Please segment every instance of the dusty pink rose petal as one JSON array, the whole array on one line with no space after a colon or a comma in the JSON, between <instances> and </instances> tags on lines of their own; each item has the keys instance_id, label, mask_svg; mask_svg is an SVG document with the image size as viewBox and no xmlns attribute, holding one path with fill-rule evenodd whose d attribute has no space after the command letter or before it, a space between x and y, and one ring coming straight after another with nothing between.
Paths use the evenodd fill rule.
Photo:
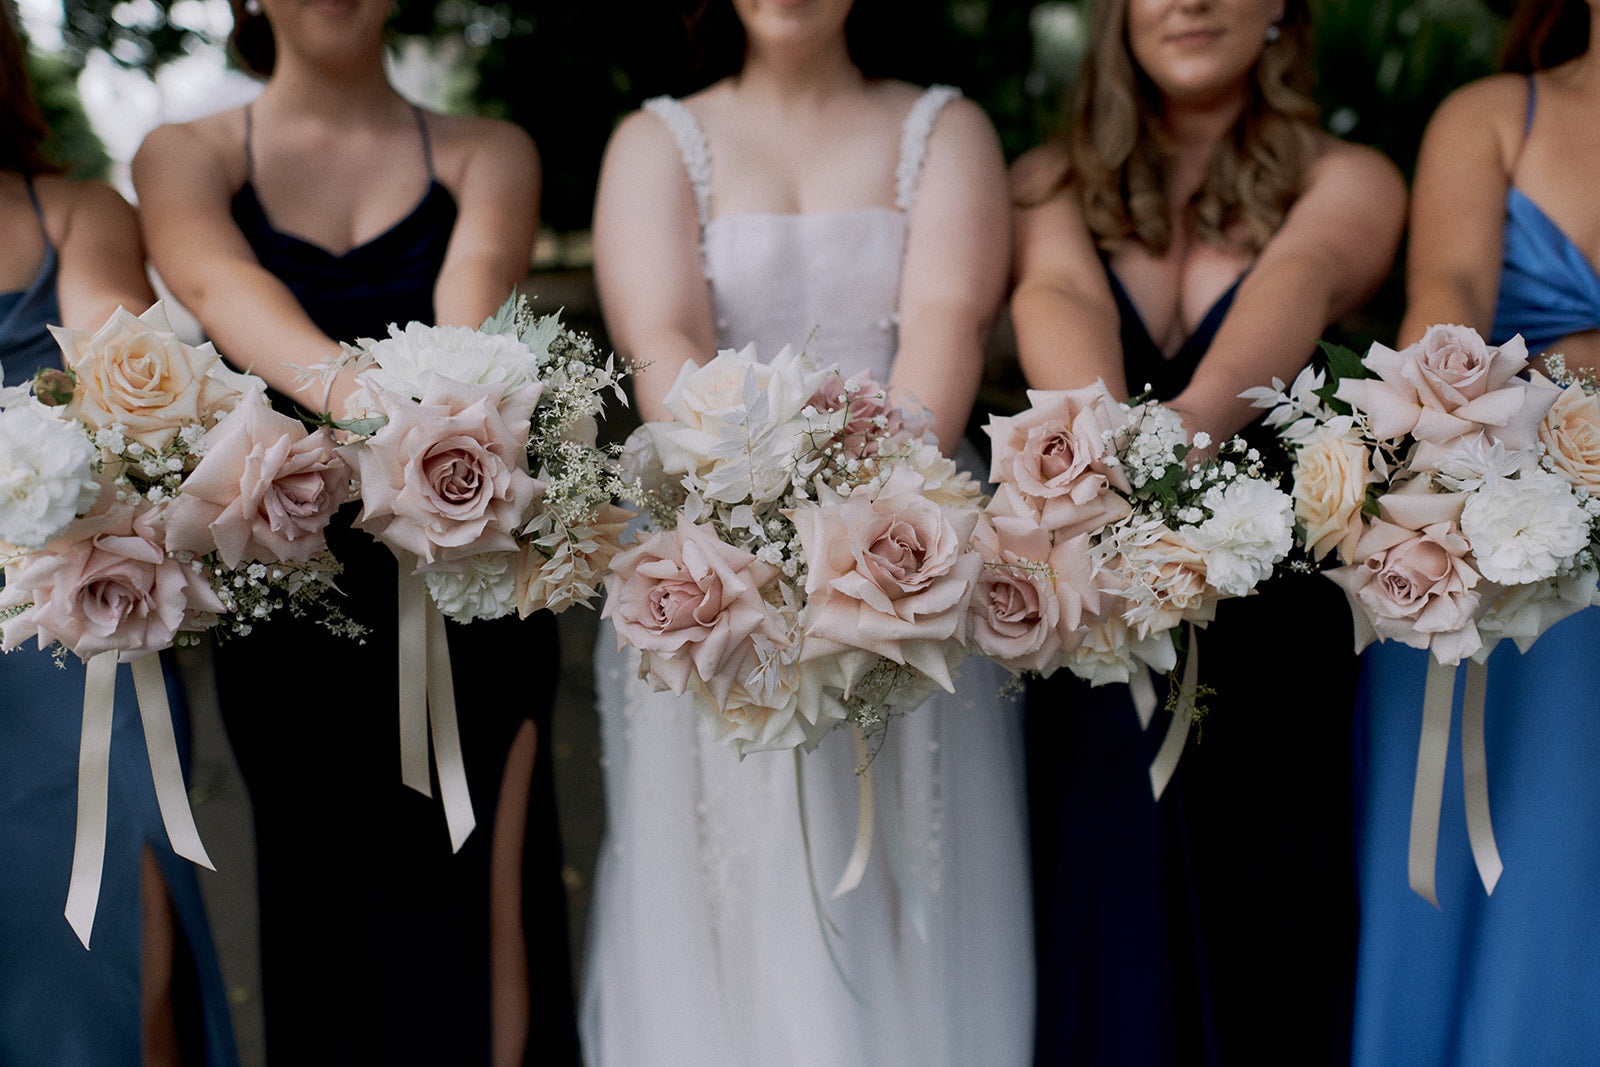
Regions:
<instances>
[{"instance_id":1,"label":"dusty pink rose petal","mask_svg":"<svg viewBox=\"0 0 1600 1067\"><path fill-rule=\"evenodd\" d=\"M948 672L952 658L959 658L967 637L967 605L982 565L982 555L968 546L978 515L977 510L941 507L922 496L922 477L904 466L895 471L871 500L860 490L841 504L801 508L792 514L807 562L807 606L803 621L802 662L835 656L841 686L848 692L879 656L915 668L950 692L954 687Z\"/></svg>"},{"instance_id":2,"label":"dusty pink rose petal","mask_svg":"<svg viewBox=\"0 0 1600 1067\"><path fill-rule=\"evenodd\" d=\"M526 447L530 419L540 392L535 385L506 394L502 385L468 385L435 374L424 389L420 404L384 390L377 395L378 408L390 421L367 441L356 447L363 505L360 525L397 552L415 555L426 566L488 552L515 552L514 533L522 526L540 487L528 471Z\"/></svg>"},{"instance_id":3,"label":"dusty pink rose petal","mask_svg":"<svg viewBox=\"0 0 1600 1067\"><path fill-rule=\"evenodd\" d=\"M854 375L855 390L847 390L847 380L838 373L830 373L827 379L810 400L810 405L823 414L846 410L849 416L843 427L830 440L839 444L846 455L864 458L879 455L885 442L919 438L932 427L931 421L923 415L914 414L888 401L887 388L866 373Z\"/></svg>"},{"instance_id":4,"label":"dusty pink rose petal","mask_svg":"<svg viewBox=\"0 0 1600 1067\"><path fill-rule=\"evenodd\" d=\"M705 684L721 707L737 679L733 668L746 657L748 643L758 635L787 648L780 618L763 597L763 589L779 575L777 569L741 549L721 542L712 526L681 521L675 530L655 533L615 556L606 584L608 597L601 616L613 620L619 643L641 650L647 671L680 696L687 691L692 675Z\"/></svg>"},{"instance_id":5,"label":"dusty pink rose petal","mask_svg":"<svg viewBox=\"0 0 1600 1067\"><path fill-rule=\"evenodd\" d=\"M1025 507L1045 530L1054 532L1059 540L1094 531L1129 514L1129 504L1112 489L1126 492L1129 486L1106 443L1106 435L1126 423L1126 412L1101 382L1092 386L1070 391L1028 391L1031 407L1014 417L992 417L986 429L993 443L990 479L1000 487L998 494L1013 495L1019 503L1008 505L1019 512Z\"/></svg>"},{"instance_id":6,"label":"dusty pink rose petal","mask_svg":"<svg viewBox=\"0 0 1600 1067\"><path fill-rule=\"evenodd\" d=\"M1064 652L1059 629L1061 611L1048 561L1052 547L1048 534L1024 520L1010 520L1009 537L998 530L996 521L987 517L979 521L972 538L973 547L981 554L984 562L971 602L971 642L975 650L1015 672L1032 671L1047 676L1055 670Z\"/></svg>"},{"instance_id":7,"label":"dusty pink rose petal","mask_svg":"<svg viewBox=\"0 0 1600 1067\"><path fill-rule=\"evenodd\" d=\"M1345 590L1355 619L1357 651L1374 640L1394 640L1412 647L1429 649L1441 663L1454 664L1480 649L1482 642L1476 625L1481 595L1479 575L1468 561L1469 547L1455 520L1433 521L1421 499L1404 499L1399 513L1391 506L1394 496L1382 500L1382 517L1372 522L1356 546L1357 563L1324 572ZM1447 498L1458 494L1434 494Z\"/></svg>"},{"instance_id":8,"label":"dusty pink rose petal","mask_svg":"<svg viewBox=\"0 0 1600 1067\"><path fill-rule=\"evenodd\" d=\"M310 434L298 420L274 412L258 393L230 412L207 436L205 454L166 513L166 545L171 550L204 554L215 549L226 566L237 567L242 561L305 562L324 547L326 522L347 497L351 472L325 429Z\"/></svg>"},{"instance_id":9,"label":"dusty pink rose petal","mask_svg":"<svg viewBox=\"0 0 1600 1067\"><path fill-rule=\"evenodd\" d=\"M166 446L184 424L204 423L234 407L248 378L228 369L209 343L197 347L184 344L171 329L160 302L138 317L120 308L96 333L50 327L70 368L76 373L80 382L64 413L97 429L119 423L129 439L158 450Z\"/></svg>"},{"instance_id":10,"label":"dusty pink rose petal","mask_svg":"<svg viewBox=\"0 0 1600 1067\"><path fill-rule=\"evenodd\" d=\"M0 625L6 651L32 636L42 648L57 640L85 661L100 652L117 651L124 662L170 646L178 630L201 628L226 609L199 574L166 554L156 508L117 504L91 517L77 520L43 551L7 568L5 586L0 591L0 608L32 604Z\"/></svg>"},{"instance_id":11,"label":"dusty pink rose petal","mask_svg":"<svg viewBox=\"0 0 1600 1067\"><path fill-rule=\"evenodd\" d=\"M1545 380L1529 381L1515 377L1527 366L1527 350L1519 336L1501 346L1488 346L1471 328L1443 325L1430 327L1421 341L1398 352L1376 343L1362 362L1380 376L1375 379L1344 379L1335 395L1367 414L1374 437L1390 441L1411 433L1420 443L1414 465L1435 468L1446 455L1450 444L1464 436L1480 432L1514 450L1533 447L1539 425L1559 391Z\"/></svg>"}]
</instances>

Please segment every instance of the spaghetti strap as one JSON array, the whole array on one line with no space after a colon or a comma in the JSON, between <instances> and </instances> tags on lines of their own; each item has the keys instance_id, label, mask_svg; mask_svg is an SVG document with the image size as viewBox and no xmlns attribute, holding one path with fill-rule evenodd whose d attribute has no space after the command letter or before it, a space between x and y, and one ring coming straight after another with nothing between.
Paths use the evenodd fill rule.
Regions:
<instances>
[{"instance_id":1,"label":"spaghetti strap","mask_svg":"<svg viewBox=\"0 0 1600 1067\"><path fill-rule=\"evenodd\" d=\"M247 182L253 182L254 170L253 143L253 124L252 103L246 103L243 108L245 129L244 142L244 149L247 166Z\"/></svg>"},{"instance_id":2,"label":"spaghetti strap","mask_svg":"<svg viewBox=\"0 0 1600 1067\"><path fill-rule=\"evenodd\" d=\"M431 182L436 180L430 136L424 112L415 105L411 105L414 117L417 123L421 138L424 154L428 177Z\"/></svg>"},{"instance_id":3,"label":"spaghetti strap","mask_svg":"<svg viewBox=\"0 0 1600 1067\"><path fill-rule=\"evenodd\" d=\"M926 156L928 140L938 115L947 104L963 95L952 86L936 85L925 89L913 105L903 122L899 156L896 168L896 208L902 212L909 211L914 202Z\"/></svg>"},{"instance_id":4,"label":"spaghetti strap","mask_svg":"<svg viewBox=\"0 0 1600 1067\"><path fill-rule=\"evenodd\" d=\"M1507 168L1507 182L1514 185L1514 177L1520 158L1531 132L1536 112L1537 98L1536 85L1533 72L1528 72L1526 76L1528 93L1526 102L1524 127L1521 138Z\"/></svg>"},{"instance_id":5,"label":"spaghetti strap","mask_svg":"<svg viewBox=\"0 0 1600 1067\"><path fill-rule=\"evenodd\" d=\"M46 246L53 248L46 226L44 213L34 185L32 175L24 175L25 186L39 226L41 235Z\"/></svg>"}]
</instances>

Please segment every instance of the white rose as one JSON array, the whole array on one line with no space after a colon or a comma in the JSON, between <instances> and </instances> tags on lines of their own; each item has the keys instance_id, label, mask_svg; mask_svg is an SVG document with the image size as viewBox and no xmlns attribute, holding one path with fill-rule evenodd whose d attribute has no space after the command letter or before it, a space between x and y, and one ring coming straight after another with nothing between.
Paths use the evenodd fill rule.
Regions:
<instances>
[{"instance_id":1,"label":"white rose","mask_svg":"<svg viewBox=\"0 0 1600 1067\"><path fill-rule=\"evenodd\" d=\"M1540 635L1556 623L1600 601L1596 570L1586 569L1537 582L1504 588L1495 598L1477 625L1484 644L1474 658L1485 659L1499 640L1508 639L1514 642L1522 653L1526 653Z\"/></svg>"},{"instance_id":2,"label":"white rose","mask_svg":"<svg viewBox=\"0 0 1600 1067\"><path fill-rule=\"evenodd\" d=\"M88 510L97 500L101 489L93 473L94 447L77 425L44 413L37 405L13 406L0 413L0 540L27 549L42 548L79 514Z\"/></svg>"},{"instance_id":3,"label":"white rose","mask_svg":"<svg viewBox=\"0 0 1600 1067\"><path fill-rule=\"evenodd\" d=\"M362 347L378 364L357 376L370 403L384 390L413 399L421 398L432 373L472 385L501 385L507 393L539 380L537 356L514 336L482 333L469 328L453 326L431 326L412 321L403 330L391 324L387 339L362 342Z\"/></svg>"},{"instance_id":4,"label":"white rose","mask_svg":"<svg viewBox=\"0 0 1600 1067\"><path fill-rule=\"evenodd\" d=\"M495 619L509 614L516 607L516 553L500 552L475 556L461 562L459 570L427 572L423 577L429 593L440 612L459 623L467 623L477 619Z\"/></svg>"},{"instance_id":5,"label":"white rose","mask_svg":"<svg viewBox=\"0 0 1600 1067\"><path fill-rule=\"evenodd\" d=\"M1176 666L1176 650L1169 632L1164 631L1139 638L1115 615L1096 622L1087 628L1083 642L1066 655L1065 664L1070 671L1093 686L1128 682L1136 671L1148 666L1152 671L1164 674Z\"/></svg>"},{"instance_id":6,"label":"white rose","mask_svg":"<svg viewBox=\"0 0 1600 1067\"><path fill-rule=\"evenodd\" d=\"M1485 485L1470 494L1461 514L1461 528L1473 550L1479 573L1489 580L1502 585L1515 585L1538 581L1553 576L1563 563L1585 546L1589 539L1588 517L1565 479L1540 469L1524 471L1520 477Z\"/></svg>"},{"instance_id":7,"label":"white rose","mask_svg":"<svg viewBox=\"0 0 1600 1067\"><path fill-rule=\"evenodd\" d=\"M1245 477L1223 487L1210 488L1202 503L1213 515L1188 532L1190 542L1204 554L1207 580L1224 596L1244 596L1271 574L1274 565L1286 555L1293 542L1293 505L1289 496L1267 482Z\"/></svg>"}]
</instances>

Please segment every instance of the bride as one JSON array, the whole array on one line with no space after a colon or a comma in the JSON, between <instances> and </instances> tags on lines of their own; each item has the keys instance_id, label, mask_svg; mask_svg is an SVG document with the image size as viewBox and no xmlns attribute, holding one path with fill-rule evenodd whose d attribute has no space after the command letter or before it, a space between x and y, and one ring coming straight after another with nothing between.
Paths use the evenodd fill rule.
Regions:
<instances>
[{"instance_id":1,"label":"bride","mask_svg":"<svg viewBox=\"0 0 1600 1067\"><path fill-rule=\"evenodd\" d=\"M940 696L894 724L874 766L878 835L861 886L824 905L836 928L837 969L812 902L793 759L786 753L758 753L743 760L702 734L686 700L650 691L606 627L597 650L609 826L601 857L581 1016L586 1053L593 1064L1023 1064L1032 1045L1032 955L1018 708L998 695L1005 677L985 661L969 660L954 696ZM690 26L716 82L686 100L654 99L617 129L603 164L594 228L598 282L612 342L641 367L635 382L643 419L664 418L661 402L683 364L751 343L768 359L787 343L849 372L867 371L929 408L944 451L957 452L981 372L981 345L1004 291L1009 246L1005 175L995 135L984 114L949 88L921 89L883 77L882 58L901 49L883 0L706 0ZM807 829L819 887L833 884L851 851L858 813L852 739L837 731L802 760Z\"/></svg>"}]
</instances>

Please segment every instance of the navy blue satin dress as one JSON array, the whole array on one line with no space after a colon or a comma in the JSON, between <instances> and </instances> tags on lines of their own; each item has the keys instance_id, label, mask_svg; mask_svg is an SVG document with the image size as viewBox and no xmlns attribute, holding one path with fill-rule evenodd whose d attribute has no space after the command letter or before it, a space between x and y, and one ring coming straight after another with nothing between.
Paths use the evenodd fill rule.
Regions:
<instances>
[{"instance_id":1,"label":"navy blue satin dress","mask_svg":"<svg viewBox=\"0 0 1600 1067\"><path fill-rule=\"evenodd\" d=\"M1340 1063L1348 1059L1356 925L1348 763L1355 670L1349 614L1340 590L1317 576L1273 578L1254 596L1222 602L1212 623L1198 634L1201 684L1216 690L1160 802L1152 798L1148 770L1171 718L1163 708L1142 732L1126 685L1091 687L1064 671L1028 686L1026 714L1039 980L1037 1064L1163 1064ZM1170 360L1163 357L1124 290L1108 269L1119 311L1128 388L1168 400L1185 388L1233 301L1232 288L1210 309L1196 332ZM1272 438L1257 425L1245 435L1265 450Z\"/></svg>"},{"instance_id":2,"label":"navy blue satin dress","mask_svg":"<svg viewBox=\"0 0 1600 1067\"><path fill-rule=\"evenodd\" d=\"M73 856L85 670L81 660L68 656L63 670L32 641L0 657L0 1064L133 1064L140 1058L142 945L141 854L147 844L159 864L176 912L179 939L174 987L180 1041L188 1062L227 1065L237 1063L228 1008L194 866L171 850L157 804L130 668L118 667L110 768L106 848L99 900L88 951L63 917ZM5 386L24 384L38 369L61 366L61 351L45 326L62 322L57 296L58 257L46 234L45 262L28 290L0 294L0 366ZM168 687L180 749L187 765L187 718L174 671L168 671Z\"/></svg>"},{"instance_id":3,"label":"navy blue satin dress","mask_svg":"<svg viewBox=\"0 0 1600 1067\"><path fill-rule=\"evenodd\" d=\"M489 901L491 847L505 759L517 730L531 717L538 729L538 746L524 848L522 913L531 988L530 1061L574 1064L578 1059L551 751L551 715L559 660L553 615L447 626L466 769L478 826L453 855L440 801L401 785L397 720L397 565L391 551L351 525L360 506L341 510L329 532L329 544L344 564L342 609L370 630L363 644L336 637L313 623L284 619L217 649L217 684L225 724L253 802L258 860L267 1052L273 1063L479 1064L488 1062L491 1004ZM249 182L232 199L233 217L262 264L286 284L321 331L340 341L385 337L389 323L434 321L433 289L458 212L452 193L431 175L427 192L408 216L371 241L338 255L274 228Z\"/></svg>"},{"instance_id":4,"label":"navy blue satin dress","mask_svg":"<svg viewBox=\"0 0 1600 1067\"><path fill-rule=\"evenodd\" d=\"M1600 609L1589 608L1553 626L1523 655L1508 641L1488 658L1485 734L1491 819L1505 869L1491 897L1486 895L1470 853L1465 823L1460 748L1461 692L1456 694L1437 855L1438 910L1410 890L1407 875L1409 823L1428 654L1389 642L1364 652L1358 722L1363 775L1358 779L1362 929L1359 963L1355 1063L1481 1066L1513 1063L1570 1064L1593 1062L1600 1049L1600 777ZM1561 337L1600 327L1600 275L1573 241L1522 191L1512 187L1507 198L1502 271L1492 344L1521 333L1530 352L1558 351ZM1526 123L1531 130L1536 104L1531 77Z\"/></svg>"}]
</instances>

